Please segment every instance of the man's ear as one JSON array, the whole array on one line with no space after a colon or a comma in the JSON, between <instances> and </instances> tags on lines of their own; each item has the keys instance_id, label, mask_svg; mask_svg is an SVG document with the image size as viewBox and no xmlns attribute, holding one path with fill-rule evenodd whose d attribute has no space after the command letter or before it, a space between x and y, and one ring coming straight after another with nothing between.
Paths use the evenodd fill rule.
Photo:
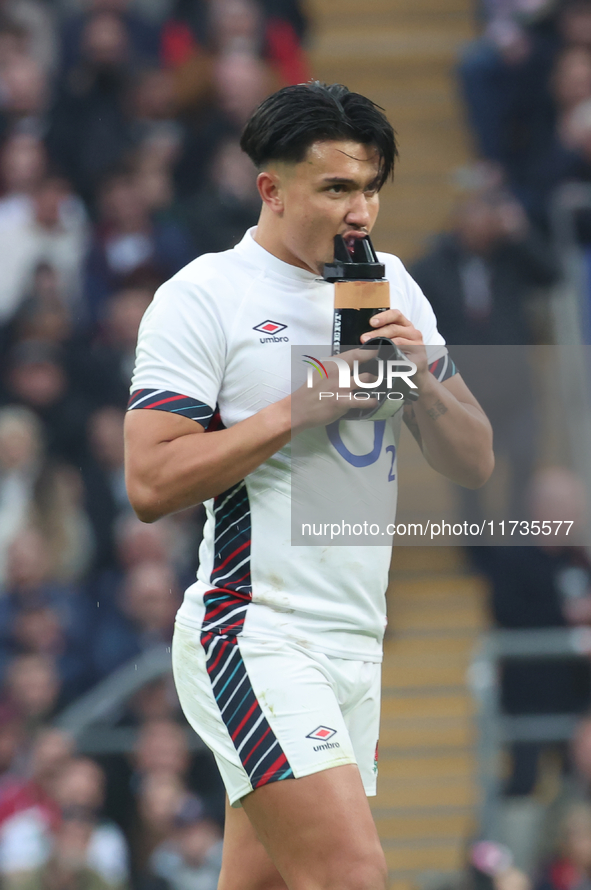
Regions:
<instances>
[{"instance_id":1,"label":"man's ear","mask_svg":"<svg viewBox=\"0 0 591 890\"><path fill-rule=\"evenodd\" d=\"M257 187L263 203L275 214L281 215L284 209L283 192L281 185L281 176L274 170L260 172L257 178Z\"/></svg>"}]
</instances>

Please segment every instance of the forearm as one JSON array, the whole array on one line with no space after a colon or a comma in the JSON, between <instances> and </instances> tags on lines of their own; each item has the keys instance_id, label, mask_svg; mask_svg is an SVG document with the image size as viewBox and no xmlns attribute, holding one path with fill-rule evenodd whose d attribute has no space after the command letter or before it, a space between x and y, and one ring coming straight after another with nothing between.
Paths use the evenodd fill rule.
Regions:
<instances>
[{"instance_id":1,"label":"forearm","mask_svg":"<svg viewBox=\"0 0 591 890\"><path fill-rule=\"evenodd\" d=\"M127 455L127 484L130 501L140 519L149 523L163 516L198 504L221 493L240 481L287 443L291 437L291 398L287 397L228 429L205 433L201 430L163 439L146 450L135 444L142 438L136 434L126 435ZM144 419L132 416L145 414L139 410L128 413L128 429Z\"/></svg>"},{"instance_id":2,"label":"forearm","mask_svg":"<svg viewBox=\"0 0 591 890\"><path fill-rule=\"evenodd\" d=\"M468 488L480 488L488 479L494 466L492 447L492 431L486 416L477 407L461 401L429 373L420 386L420 397L406 414L407 425L420 442L425 458L433 468L453 481Z\"/></svg>"}]
</instances>

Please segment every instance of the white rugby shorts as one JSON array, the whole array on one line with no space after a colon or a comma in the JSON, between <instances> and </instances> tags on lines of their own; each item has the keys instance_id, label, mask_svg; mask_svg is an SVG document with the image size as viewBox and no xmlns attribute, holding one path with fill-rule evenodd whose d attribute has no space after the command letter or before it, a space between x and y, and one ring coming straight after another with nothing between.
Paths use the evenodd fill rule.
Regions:
<instances>
[{"instance_id":1,"label":"white rugby shorts","mask_svg":"<svg viewBox=\"0 0 591 890\"><path fill-rule=\"evenodd\" d=\"M345 764L357 763L367 796L376 794L381 664L337 658L313 651L284 640L225 634L205 637L199 629L177 622L173 642L173 668L178 695L187 720L214 754L232 806L240 806L240 799L262 785L288 778L297 778Z\"/></svg>"}]
</instances>

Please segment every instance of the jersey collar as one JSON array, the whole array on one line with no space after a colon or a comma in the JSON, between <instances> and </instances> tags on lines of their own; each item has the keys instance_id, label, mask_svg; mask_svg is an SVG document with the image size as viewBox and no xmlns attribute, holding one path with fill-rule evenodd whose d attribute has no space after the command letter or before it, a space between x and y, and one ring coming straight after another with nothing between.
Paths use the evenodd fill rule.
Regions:
<instances>
[{"instance_id":1,"label":"jersey collar","mask_svg":"<svg viewBox=\"0 0 591 890\"><path fill-rule=\"evenodd\" d=\"M269 252L254 240L256 226L247 230L243 238L234 249L261 268L272 271L284 277L303 283L309 283L323 281L320 276L304 269L284 262Z\"/></svg>"}]
</instances>

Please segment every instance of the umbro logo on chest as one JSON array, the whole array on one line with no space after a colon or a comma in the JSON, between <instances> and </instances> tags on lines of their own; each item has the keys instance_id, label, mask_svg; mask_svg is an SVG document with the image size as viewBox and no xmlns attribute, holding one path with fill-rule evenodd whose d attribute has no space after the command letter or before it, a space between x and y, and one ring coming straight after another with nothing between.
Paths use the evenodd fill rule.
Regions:
<instances>
[{"instance_id":1,"label":"umbro logo on chest","mask_svg":"<svg viewBox=\"0 0 591 890\"><path fill-rule=\"evenodd\" d=\"M253 330L269 335L269 336L259 338L261 343L268 343L289 342L289 338L286 336L277 336L277 334L286 329L287 325L279 323L272 320L268 319L253 327Z\"/></svg>"}]
</instances>

